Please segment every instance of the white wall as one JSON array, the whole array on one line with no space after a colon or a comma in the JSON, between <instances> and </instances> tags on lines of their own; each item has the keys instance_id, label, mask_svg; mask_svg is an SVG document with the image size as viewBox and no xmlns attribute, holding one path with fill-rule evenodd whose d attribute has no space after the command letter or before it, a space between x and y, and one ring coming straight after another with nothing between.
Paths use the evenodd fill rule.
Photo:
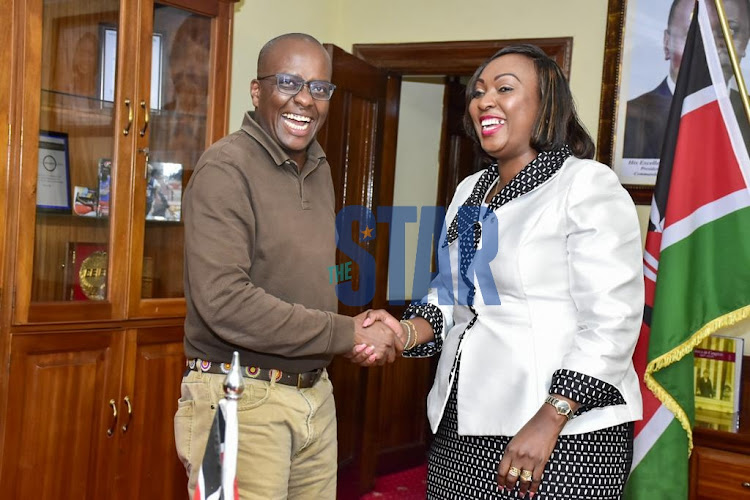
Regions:
<instances>
[{"instance_id":1,"label":"white wall","mask_svg":"<svg viewBox=\"0 0 750 500\"><path fill-rule=\"evenodd\" d=\"M600 0L539 0L524 2L513 0L476 0L469 3L459 0L322 0L315 2L291 1L286 4L264 0L242 0L235 7L234 50L232 60L232 74L230 130L238 128L244 111L250 107L249 83L254 75L257 55L263 44L273 36L289 31L304 31L326 42L333 43L350 52L353 43L369 43L526 38L574 36L571 75L571 86L577 102L582 120L595 138L597 131L606 20L607 2Z\"/></svg>"},{"instance_id":2,"label":"white wall","mask_svg":"<svg viewBox=\"0 0 750 500\"><path fill-rule=\"evenodd\" d=\"M421 207L435 205L438 181L439 143L441 135L444 84L441 78L403 78L401 90L401 105L400 110L393 206L417 206L417 223L406 224L405 265L405 298L410 299L412 295L416 250ZM390 262L394 260L392 248Z\"/></svg>"},{"instance_id":3,"label":"white wall","mask_svg":"<svg viewBox=\"0 0 750 500\"><path fill-rule=\"evenodd\" d=\"M237 130L241 125L244 113L252 108L250 93L250 82L256 76L257 59L259 51L266 42L274 37L287 32L304 32L316 37L322 42L330 41L331 33L335 32L335 25L339 22L337 16L333 15L337 12L335 1L307 1L291 0L287 2L280 2L272 0L242 0L235 5L234 17L233 46L231 73L229 131Z\"/></svg>"}]
</instances>

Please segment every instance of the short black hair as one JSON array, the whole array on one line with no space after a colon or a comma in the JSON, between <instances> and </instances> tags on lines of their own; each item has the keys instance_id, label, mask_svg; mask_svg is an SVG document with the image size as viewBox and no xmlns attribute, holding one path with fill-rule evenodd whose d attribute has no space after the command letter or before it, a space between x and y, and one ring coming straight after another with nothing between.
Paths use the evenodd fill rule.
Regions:
<instances>
[{"instance_id":1,"label":"short black hair","mask_svg":"<svg viewBox=\"0 0 750 500\"><path fill-rule=\"evenodd\" d=\"M529 44L517 44L502 48L480 66L471 77L466 89L466 111L464 117L464 127L468 135L479 145L479 141L469 111L469 105L473 97L476 83L482 72L491 61L508 54L520 54L532 60L537 73L540 103L539 113L535 121L529 145L538 152L558 149L567 144L576 157L589 159L593 158L595 147L592 139L581 122L576 112L575 105L568 82L558 64L537 46Z\"/></svg>"}]
</instances>

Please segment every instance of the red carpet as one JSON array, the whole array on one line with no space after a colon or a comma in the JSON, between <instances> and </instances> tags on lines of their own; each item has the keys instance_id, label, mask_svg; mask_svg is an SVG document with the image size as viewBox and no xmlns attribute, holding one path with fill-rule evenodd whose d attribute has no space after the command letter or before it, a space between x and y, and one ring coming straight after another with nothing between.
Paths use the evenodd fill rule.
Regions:
<instances>
[{"instance_id":1,"label":"red carpet","mask_svg":"<svg viewBox=\"0 0 750 500\"><path fill-rule=\"evenodd\" d=\"M375 488L370 492L362 496L360 500L424 500L426 497L426 482L427 466L423 465L418 467L388 475L379 477L376 480Z\"/></svg>"}]
</instances>

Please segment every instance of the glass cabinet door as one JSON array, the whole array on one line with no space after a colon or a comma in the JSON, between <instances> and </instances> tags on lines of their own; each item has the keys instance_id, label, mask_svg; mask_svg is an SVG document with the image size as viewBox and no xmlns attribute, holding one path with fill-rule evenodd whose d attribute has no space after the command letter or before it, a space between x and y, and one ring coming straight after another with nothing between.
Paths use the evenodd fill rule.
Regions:
<instances>
[{"instance_id":1,"label":"glass cabinet door","mask_svg":"<svg viewBox=\"0 0 750 500\"><path fill-rule=\"evenodd\" d=\"M197 161L208 145L207 122L209 98L212 18L170 6L155 4L153 11L153 41L152 74L160 74L151 81L151 120L145 180L144 232L141 289L141 299L183 297L183 230L181 209L182 193Z\"/></svg>"},{"instance_id":2,"label":"glass cabinet door","mask_svg":"<svg viewBox=\"0 0 750 500\"><path fill-rule=\"evenodd\" d=\"M30 303L63 302L100 302L109 300L108 275L112 178L116 169L115 90L117 59L117 34L120 15L120 0L42 0L41 75L34 240Z\"/></svg>"}]
</instances>

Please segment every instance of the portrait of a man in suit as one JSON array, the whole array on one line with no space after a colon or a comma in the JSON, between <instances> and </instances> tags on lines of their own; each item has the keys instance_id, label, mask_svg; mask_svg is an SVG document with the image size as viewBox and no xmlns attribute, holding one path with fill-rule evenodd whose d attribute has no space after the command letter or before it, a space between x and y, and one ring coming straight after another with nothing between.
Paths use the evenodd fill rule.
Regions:
<instances>
[{"instance_id":1,"label":"portrait of a man in suit","mask_svg":"<svg viewBox=\"0 0 750 500\"><path fill-rule=\"evenodd\" d=\"M669 72L657 87L627 102L623 148L623 158L641 158L660 159L662 142L677 77L682 59L686 38L695 4L694 0L673 0L663 35L664 60L669 61ZM743 59L750 37L750 0L723 0L729 26L733 36L738 58ZM734 87L733 98L739 99L736 83L732 74L731 64L713 3L708 2L708 13L711 20L715 39L724 71L724 78L730 88ZM737 115L740 122L748 120L742 115Z\"/></svg>"}]
</instances>

